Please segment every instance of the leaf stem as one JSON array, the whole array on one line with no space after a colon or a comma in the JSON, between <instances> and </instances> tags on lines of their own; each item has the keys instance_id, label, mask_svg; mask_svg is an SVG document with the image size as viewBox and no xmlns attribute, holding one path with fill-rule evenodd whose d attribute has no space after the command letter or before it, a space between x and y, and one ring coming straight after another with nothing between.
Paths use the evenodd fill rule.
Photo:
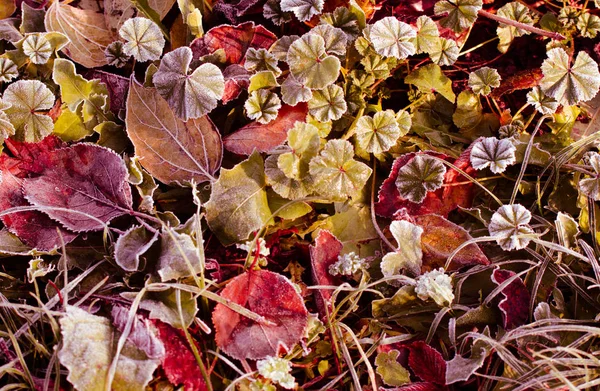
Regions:
<instances>
[{"instance_id":1,"label":"leaf stem","mask_svg":"<svg viewBox=\"0 0 600 391\"><path fill-rule=\"evenodd\" d=\"M363 115L365 110L365 105L361 106L354 120L350 126L348 130L343 136L341 139L346 140L347 140L354 135L356 127L356 125L358 121Z\"/></svg>"},{"instance_id":2,"label":"leaf stem","mask_svg":"<svg viewBox=\"0 0 600 391\"><path fill-rule=\"evenodd\" d=\"M493 14L483 10L479 10L478 15L498 22L504 24L536 34L542 36L548 37L552 39L559 40L564 40L567 38L561 34L557 32L552 32L537 28L530 25L519 22Z\"/></svg>"}]
</instances>

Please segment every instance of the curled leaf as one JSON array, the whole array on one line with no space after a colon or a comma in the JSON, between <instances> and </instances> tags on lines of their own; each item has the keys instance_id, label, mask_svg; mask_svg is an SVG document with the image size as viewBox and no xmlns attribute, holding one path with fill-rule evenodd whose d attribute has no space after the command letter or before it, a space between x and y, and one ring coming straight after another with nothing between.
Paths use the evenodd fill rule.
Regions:
<instances>
[{"instance_id":1,"label":"curled leaf","mask_svg":"<svg viewBox=\"0 0 600 391\"><path fill-rule=\"evenodd\" d=\"M588 178L581 179L579 183L579 188L583 194L595 200L600 200L600 154L593 152L589 152L586 156L588 163L592 168L595 174L595 176Z\"/></svg>"},{"instance_id":2,"label":"curled leaf","mask_svg":"<svg viewBox=\"0 0 600 391\"><path fill-rule=\"evenodd\" d=\"M488 226L490 235L494 236L497 242L503 249L508 251L521 249L526 247L532 238L526 236L533 235L533 231L528 224L531 219L531 213L523 206L519 204L502 205L495 213L494 213Z\"/></svg>"},{"instance_id":3,"label":"curled leaf","mask_svg":"<svg viewBox=\"0 0 600 391\"><path fill-rule=\"evenodd\" d=\"M165 44L165 40L158 26L154 22L149 19L141 17L137 17L127 20L119 30L119 35L126 41L123 47L124 54L131 55L138 61L142 62L158 60L162 54L163 49Z\"/></svg>"},{"instance_id":4,"label":"curled leaf","mask_svg":"<svg viewBox=\"0 0 600 391\"><path fill-rule=\"evenodd\" d=\"M403 166L398 172L398 176L396 180L396 185L401 196L415 203L421 203L425 198L428 192L436 190L442 186L446 172L444 164L424 154L419 154L413 158L410 162Z\"/></svg>"},{"instance_id":5,"label":"curled leaf","mask_svg":"<svg viewBox=\"0 0 600 391\"><path fill-rule=\"evenodd\" d=\"M415 30L409 25L400 21L394 17L385 17L373 24L369 32L369 38L376 52L381 55L388 57L394 57L398 59L404 59L416 53L416 49L412 41L416 36Z\"/></svg>"},{"instance_id":6,"label":"curled leaf","mask_svg":"<svg viewBox=\"0 0 600 391\"><path fill-rule=\"evenodd\" d=\"M19 75L17 66L13 61L7 58L2 57L0 60L0 82L8 82L10 81Z\"/></svg>"},{"instance_id":7,"label":"curled leaf","mask_svg":"<svg viewBox=\"0 0 600 391\"><path fill-rule=\"evenodd\" d=\"M516 148L509 139L503 139L499 140L494 137L486 137L475 142L471 151L470 160L474 169L481 170L488 167L494 173L501 173L505 171L508 166L513 164L517 161L515 156Z\"/></svg>"},{"instance_id":8,"label":"curled leaf","mask_svg":"<svg viewBox=\"0 0 600 391\"><path fill-rule=\"evenodd\" d=\"M380 265L382 273L385 277L389 277L399 275L402 270L406 270L412 275L417 276L421 274L421 270L423 255L421 244L421 240L423 229L420 227L407 221L393 221L390 226L390 230L398 245L397 251L388 253L384 256Z\"/></svg>"}]
</instances>

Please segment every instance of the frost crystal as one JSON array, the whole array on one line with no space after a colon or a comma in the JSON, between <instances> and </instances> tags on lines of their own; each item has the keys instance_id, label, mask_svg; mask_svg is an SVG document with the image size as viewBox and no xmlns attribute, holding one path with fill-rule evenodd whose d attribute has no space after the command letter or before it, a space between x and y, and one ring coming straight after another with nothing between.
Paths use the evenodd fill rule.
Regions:
<instances>
[{"instance_id":1,"label":"frost crystal","mask_svg":"<svg viewBox=\"0 0 600 391\"><path fill-rule=\"evenodd\" d=\"M347 276L351 276L365 266L365 259L360 258L358 255L351 251L350 253L338 256L338 261L333 264L329 266L329 273L334 276L342 275Z\"/></svg>"},{"instance_id":2,"label":"frost crystal","mask_svg":"<svg viewBox=\"0 0 600 391\"><path fill-rule=\"evenodd\" d=\"M451 277L445 274L443 268L439 268L438 270L434 270L430 272L425 273L417 279L417 283L415 289L416 294L420 299L425 301L431 298L440 306L445 306L451 304L454 299L454 294L453 294Z\"/></svg>"},{"instance_id":3,"label":"frost crystal","mask_svg":"<svg viewBox=\"0 0 600 391\"><path fill-rule=\"evenodd\" d=\"M258 246L259 250L259 255L265 257L270 255L270 251L268 247L266 247L266 243L264 239L263 238L259 238L256 244ZM247 241L246 243L242 244L237 244L236 247L249 253L252 252L253 255L256 251L256 247L253 245L253 241Z\"/></svg>"},{"instance_id":4,"label":"frost crystal","mask_svg":"<svg viewBox=\"0 0 600 391\"><path fill-rule=\"evenodd\" d=\"M293 389L296 385L294 377L291 374L291 363L286 359L268 356L266 359L257 361L257 368L260 375L278 384L282 387L288 389Z\"/></svg>"}]
</instances>

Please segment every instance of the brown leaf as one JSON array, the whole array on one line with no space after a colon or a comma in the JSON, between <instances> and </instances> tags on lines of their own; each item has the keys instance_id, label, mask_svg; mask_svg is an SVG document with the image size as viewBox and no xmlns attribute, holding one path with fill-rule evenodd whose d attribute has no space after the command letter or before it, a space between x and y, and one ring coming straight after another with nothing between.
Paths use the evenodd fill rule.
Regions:
<instances>
[{"instance_id":1,"label":"brown leaf","mask_svg":"<svg viewBox=\"0 0 600 391\"><path fill-rule=\"evenodd\" d=\"M154 177L167 184L188 184L193 181L200 183L215 179L213 176L220 166L222 155L222 144L219 132L210 119L206 116L184 122L176 116L167 103L154 88L146 88L132 80L127 101L127 113L126 118L127 132L135 148L136 155L140 157L140 163Z\"/></svg>"},{"instance_id":2,"label":"brown leaf","mask_svg":"<svg viewBox=\"0 0 600 391\"><path fill-rule=\"evenodd\" d=\"M257 122L253 122L243 127L223 139L224 147L231 152L242 155L249 155L255 150L262 152L267 152L286 141L288 129L291 129L296 121L304 121L308 111L306 104L302 103L294 106L283 105L279 111L277 118L266 125Z\"/></svg>"}]
</instances>

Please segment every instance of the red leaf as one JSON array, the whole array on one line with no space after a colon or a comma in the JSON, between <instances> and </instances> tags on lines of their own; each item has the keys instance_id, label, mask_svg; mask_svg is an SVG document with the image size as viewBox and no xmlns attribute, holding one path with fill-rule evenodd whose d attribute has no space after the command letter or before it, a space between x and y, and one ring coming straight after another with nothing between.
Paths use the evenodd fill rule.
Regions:
<instances>
[{"instance_id":1,"label":"red leaf","mask_svg":"<svg viewBox=\"0 0 600 391\"><path fill-rule=\"evenodd\" d=\"M257 122L253 122L243 127L224 138L223 142L225 148L231 152L242 155L250 155L255 150L262 152L267 152L286 141L288 130L292 128L295 122L300 121L304 121L308 112L306 104L302 103L294 106L283 105L278 114L276 119L267 124L262 124Z\"/></svg>"},{"instance_id":2,"label":"red leaf","mask_svg":"<svg viewBox=\"0 0 600 391\"><path fill-rule=\"evenodd\" d=\"M0 157L0 211L4 211L10 208L31 206L22 193L22 186L24 179L35 173L32 167L37 157L64 145L61 140L54 136L50 136L37 143L27 143L10 140L6 140L6 147L12 153L13 157L4 152ZM47 251L61 245L61 240L56 228L59 228L65 244L71 242L77 235L72 232L62 229L60 225L41 212L33 210L5 215L0 218L10 232L18 236L24 243L41 251Z\"/></svg>"},{"instance_id":3,"label":"red leaf","mask_svg":"<svg viewBox=\"0 0 600 391\"><path fill-rule=\"evenodd\" d=\"M124 118L125 108L126 110L126 100L130 83L130 79L122 76L94 69L86 74L86 78L91 79L98 79L106 85L109 94L110 110L121 118Z\"/></svg>"},{"instance_id":4,"label":"red leaf","mask_svg":"<svg viewBox=\"0 0 600 391\"><path fill-rule=\"evenodd\" d=\"M289 280L283 276L269 271L259 270L246 272L232 279L221 293L221 297L244 307L263 317L274 324L260 323L241 315L222 304L217 304L212 317L216 333L215 337L217 345L226 353L235 359L261 359L267 356L276 356L281 348L289 349L303 337L308 318L308 313L303 301Z\"/></svg>"},{"instance_id":5,"label":"red leaf","mask_svg":"<svg viewBox=\"0 0 600 391\"><path fill-rule=\"evenodd\" d=\"M438 351L427 344L423 341L416 341L407 346L410 352L409 354L408 363L414 374L424 381L438 384L445 385L446 369L446 362L443 357Z\"/></svg>"},{"instance_id":6,"label":"red leaf","mask_svg":"<svg viewBox=\"0 0 600 391\"><path fill-rule=\"evenodd\" d=\"M528 322L529 316L529 312L530 292L524 284L521 278L516 278L501 290L504 298L498 305L503 314L503 324L506 329L512 329ZM502 269L495 269L492 275L492 281L499 285L501 284L516 274L515 272Z\"/></svg>"},{"instance_id":7,"label":"red leaf","mask_svg":"<svg viewBox=\"0 0 600 391\"><path fill-rule=\"evenodd\" d=\"M242 90L245 90L249 85L249 81L250 73L243 67L237 64L232 64L226 68L223 72L223 76L225 80L225 89L222 98L223 105L234 99L238 97Z\"/></svg>"},{"instance_id":8,"label":"red leaf","mask_svg":"<svg viewBox=\"0 0 600 391\"><path fill-rule=\"evenodd\" d=\"M152 320L152 323L158 331L158 336L165 348L165 353L162 359L162 367L169 382L174 385L183 385L186 391L202 391L207 390L200 369L184 334L183 331L174 328L168 324L158 320Z\"/></svg>"},{"instance_id":9,"label":"red leaf","mask_svg":"<svg viewBox=\"0 0 600 391\"><path fill-rule=\"evenodd\" d=\"M431 382L419 382L417 383L413 383L399 387L391 389L386 389L386 391L442 391L447 389L447 387L443 387Z\"/></svg>"},{"instance_id":10,"label":"red leaf","mask_svg":"<svg viewBox=\"0 0 600 391\"><path fill-rule=\"evenodd\" d=\"M536 68L532 69L519 72L503 81L501 85L493 91L491 95L495 98L499 98L503 95L517 90L530 89L538 85L543 77L543 74L540 68Z\"/></svg>"},{"instance_id":11,"label":"red leaf","mask_svg":"<svg viewBox=\"0 0 600 391\"><path fill-rule=\"evenodd\" d=\"M338 260L343 244L332 234L326 230L321 230L315 240L315 245L310 247L311 266L313 285L325 285L336 286L340 283L339 279L333 277L329 272L329 267ZM330 301L332 293L328 290L324 289L319 289L316 293L315 300L321 317L325 318L327 313L331 313L331 309L326 309L331 305Z\"/></svg>"},{"instance_id":12,"label":"red leaf","mask_svg":"<svg viewBox=\"0 0 600 391\"><path fill-rule=\"evenodd\" d=\"M267 49L278 39L275 35L261 25L255 26L253 22L247 22L236 26L226 25L217 26L209 30L204 36L193 41L190 46L193 52L195 59L212 53L219 49L224 49L227 63L230 64L241 64L245 57L246 52L249 48L253 48L257 49L262 48Z\"/></svg>"},{"instance_id":13,"label":"red leaf","mask_svg":"<svg viewBox=\"0 0 600 391\"><path fill-rule=\"evenodd\" d=\"M378 194L378 201L375 205L375 211L379 216L393 218L395 213L402 208L406 208L409 215L414 216L426 214L437 214L447 218L449 213L459 206L469 207L472 201L473 183L458 185L455 184L468 181L456 169L447 169L444 179L444 185L436 191L428 192L423 202L419 204L414 203L400 196L399 192L395 183L400 169L414 158L415 153L408 153L395 160L390 174L383 183ZM424 153L438 157L453 163L459 168L471 176L475 176L475 171L469 164L470 149L466 149L454 163L453 159L445 155L429 151Z\"/></svg>"},{"instance_id":14,"label":"red leaf","mask_svg":"<svg viewBox=\"0 0 600 391\"><path fill-rule=\"evenodd\" d=\"M130 212L132 203L131 191L126 179L128 175L127 169L121 158L111 150L96 145L83 143L40 154L34 163L35 169L40 171L41 176L25 179L23 183L24 196L32 205L42 208L43 212L72 231L78 232L103 229L104 225L100 221L105 223L114 218ZM82 213L74 213L49 209L58 207L73 210Z\"/></svg>"}]
</instances>

